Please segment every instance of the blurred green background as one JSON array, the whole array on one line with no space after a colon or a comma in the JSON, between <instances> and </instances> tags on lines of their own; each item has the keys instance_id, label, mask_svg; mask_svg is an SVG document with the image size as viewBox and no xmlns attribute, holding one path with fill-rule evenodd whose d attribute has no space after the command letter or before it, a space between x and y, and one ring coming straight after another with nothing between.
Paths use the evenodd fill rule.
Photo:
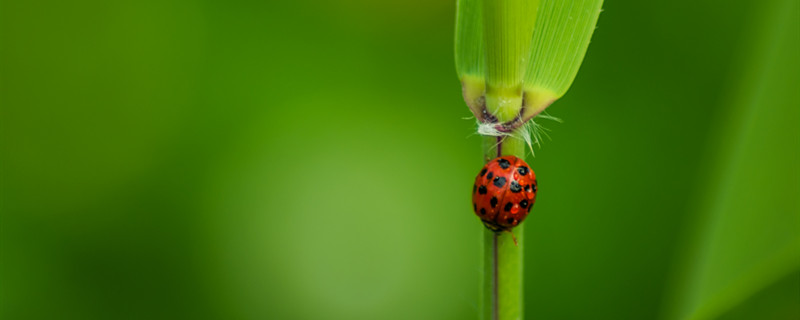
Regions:
<instances>
[{"instance_id":1,"label":"blurred green background","mask_svg":"<svg viewBox=\"0 0 800 320\"><path fill-rule=\"evenodd\" d=\"M481 225L471 212L468 189L481 165L480 139L462 98L453 63L454 1L0 1L0 319L476 319L481 272ZM653 2L608 0L582 68L569 93L547 110L565 122L543 122L553 137L530 159L543 190L526 224L525 307L528 319L797 319L800 315L800 90L798 4L795 0Z\"/></svg>"}]
</instances>

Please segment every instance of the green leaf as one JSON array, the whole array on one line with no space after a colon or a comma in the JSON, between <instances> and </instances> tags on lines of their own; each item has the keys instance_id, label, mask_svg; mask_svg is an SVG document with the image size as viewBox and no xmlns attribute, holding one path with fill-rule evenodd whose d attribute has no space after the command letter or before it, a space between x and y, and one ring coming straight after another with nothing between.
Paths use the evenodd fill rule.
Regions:
<instances>
[{"instance_id":1,"label":"green leaf","mask_svg":"<svg viewBox=\"0 0 800 320\"><path fill-rule=\"evenodd\" d=\"M597 22L603 1L599 0L576 0L570 1L544 0L540 6L532 39L532 47L524 81L524 85L526 105L523 118L528 119L541 112L555 100L561 97L566 93L573 81L581 65Z\"/></svg>"},{"instance_id":2,"label":"green leaf","mask_svg":"<svg viewBox=\"0 0 800 320\"><path fill-rule=\"evenodd\" d=\"M483 113L484 108L502 122L510 121L521 114L523 122L533 117L566 92L576 75L586 51L600 12L602 0L576 0L570 1L548 0L505 0L501 1L457 0L457 11L455 45L456 66L462 85L465 102L480 121L485 121Z\"/></svg>"},{"instance_id":3,"label":"green leaf","mask_svg":"<svg viewBox=\"0 0 800 320\"><path fill-rule=\"evenodd\" d=\"M693 230L692 236L681 248L672 287L665 302L664 319L695 319L738 318L733 314L746 314L745 310L756 310L760 293L777 290L787 285L794 287L794 301L800 300L796 275L800 268L800 149L800 109L797 105L800 95L796 85L800 82L798 57L800 52L796 31L800 29L796 15L798 2L791 0L760 1L749 29L754 32L745 42L744 58L736 65L741 67L743 75L730 89L730 100L726 102L729 120L716 134L714 141L718 157L708 166L708 189L697 197L698 209L689 223ZM779 318L796 318L800 313L796 304L779 308L788 312Z\"/></svg>"},{"instance_id":4,"label":"green leaf","mask_svg":"<svg viewBox=\"0 0 800 320\"><path fill-rule=\"evenodd\" d=\"M482 120L482 112L484 108L483 97L485 89L485 68L486 62L483 35L483 0L458 0L455 32L455 58L457 73L462 84L463 95L466 103L475 116Z\"/></svg>"},{"instance_id":5,"label":"green leaf","mask_svg":"<svg viewBox=\"0 0 800 320\"><path fill-rule=\"evenodd\" d=\"M483 38L483 0L458 0L456 5L457 9L455 33L455 59L457 72L460 80L466 77L480 78L483 79L485 72L485 50Z\"/></svg>"}]
</instances>

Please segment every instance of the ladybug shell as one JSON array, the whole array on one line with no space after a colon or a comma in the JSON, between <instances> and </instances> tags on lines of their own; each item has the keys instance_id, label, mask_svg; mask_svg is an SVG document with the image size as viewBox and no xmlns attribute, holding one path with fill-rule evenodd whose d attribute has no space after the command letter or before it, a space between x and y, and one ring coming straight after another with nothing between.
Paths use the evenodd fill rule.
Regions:
<instances>
[{"instance_id":1,"label":"ladybug shell","mask_svg":"<svg viewBox=\"0 0 800 320\"><path fill-rule=\"evenodd\" d=\"M514 156L502 156L489 161L482 169L475 180L472 196L473 208L476 214L483 222L486 227L494 231L508 231L522 222L528 215L535 201L537 190L537 183L535 174L525 161Z\"/></svg>"}]
</instances>

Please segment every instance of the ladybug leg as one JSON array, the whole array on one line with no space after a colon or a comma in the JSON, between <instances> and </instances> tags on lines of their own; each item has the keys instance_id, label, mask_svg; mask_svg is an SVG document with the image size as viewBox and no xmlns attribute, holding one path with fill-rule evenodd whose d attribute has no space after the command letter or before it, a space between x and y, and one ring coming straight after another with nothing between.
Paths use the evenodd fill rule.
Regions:
<instances>
[{"instance_id":1,"label":"ladybug leg","mask_svg":"<svg viewBox=\"0 0 800 320\"><path fill-rule=\"evenodd\" d=\"M508 232L511 233L512 238L516 247L517 245L518 247L518 243L516 238L513 232L513 229L509 229Z\"/></svg>"}]
</instances>

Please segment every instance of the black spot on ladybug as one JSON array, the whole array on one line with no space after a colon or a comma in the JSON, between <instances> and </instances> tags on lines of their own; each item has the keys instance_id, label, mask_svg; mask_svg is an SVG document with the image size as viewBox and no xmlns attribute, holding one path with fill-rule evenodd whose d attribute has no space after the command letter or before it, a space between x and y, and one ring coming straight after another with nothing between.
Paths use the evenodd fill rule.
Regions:
<instances>
[{"instance_id":1,"label":"black spot on ladybug","mask_svg":"<svg viewBox=\"0 0 800 320\"><path fill-rule=\"evenodd\" d=\"M528 205L528 201L526 200L522 200L519 204L524 210L525 207L526 209Z\"/></svg>"},{"instance_id":2,"label":"black spot on ladybug","mask_svg":"<svg viewBox=\"0 0 800 320\"><path fill-rule=\"evenodd\" d=\"M478 193L481 194L486 194L487 192L486 186L483 186L483 185L478 188Z\"/></svg>"},{"instance_id":3,"label":"black spot on ladybug","mask_svg":"<svg viewBox=\"0 0 800 320\"><path fill-rule=\"evenodd\" d=\"M474 211L477 211L477 207L476 203L473 203L473 207Z\"/></svg>"},{"instance_id":4,"label":"black spot on ladybug","mask_svg":"<svg viewBox=\"0 0 800 320\"><path fill-rule=\"evenodd\" d=\"M506 224L512 224L514 223L514 219L512 218L507 218L506 222L508 223Z\"/></svg>"},{"instance_id":5,"label":"black spot on ladybug","mask_svg":"<svg viewBox=\"0 0 800 320\"><path fill-rule=\"evenodd\" d=\"M512 180L510 184L510 191L514 192L512 193L517 193L521 191L522 189L518 182L514 180Z\"/></svg>"},{"instance_id":6,"label":"black spot on ladybug","mask_svg":"<svg viewBox=\"0 0 800 320\"><path fill-rule=\"evenodd\" d=\"M480 176L484 176L486 174L487 170L487 168L483 168L480 173Z\"/></svg>"},{"instance_id":7,"label":"black spot on ladybug","mask_svg":"<svg viewBox=\"0 0 800 320\"><path fill-rule=\"evenodd\" d=\"M537 185L534 183L532 186L532 190L535 194L537 191Z\"/></svg>"},{"instance_id":8,"label":"black spot on ladybug","mask_svg":"<svg viewBox=\"0 0 800 320\"><path fill-rule=\"evenodd\" d=\"M530 192L531 188L530 185L526 185L524 188L526 192Z\"/></svg>"},{"instance_id":9,"label":"black spot on ladybug","mask_svg":"<svg viewBox=\"0 0 800 320\"><path fill-rule=\"evenodd\" d=\"M494 177L492 172L489 172L486 178L488 179L486 180L490 180Z\"/></svg>"},{"instance_id":10,"label":"black spot on ladybug","mask_svg":"<svg viewBox=\"0 0 800 320\"><path fill-rule=\"evenodd\" d=\"M510 211L513 206L513 203L509 202L505 205L504 210L506 211Z\"/></svg>"},{"instance_id":11,"label":"black spot on ladybug","mask_svg":"<svg viewBox=\"0 0 800 320\"><path fill-rule=\"evenodd\" d=\"M480 210L480 214L483 215L487 214L486 213L486 212L485 208L481 208Z\"/></svg>"},{"instance_id":12,"label":"black spot on ladybug","mask_svg":"<svg viewBox=\"0 0 800 320\"><path fill-rule=\"evenodd\" d=\"M529 172L529 168L524 166L521 166L517 168L518 173L521 175L527 175Z\"/></svg>"},{"instance_id":13,"label":"black spot on ladybug","mask_svg":"<svg viewBox=\"0 0 800 320\"><path fill-rule=\"evenodd\" d=\"M493 182L494 185L499 188L504 186L506 182L506 178L502 177L495 177L494 181Z\"/></svg>"},{"instance_id":14,"label":"black spot on ladybug","mask_svg":"<svg viewBox=\"0 0 800 320\"><path fill-rule=\"evenodd\" d=\"M506 169L510 166L510 162L508 160L504 159L498 159L497 161L501 168Z\"/></svg>"},{"instance_id":15,"label":"black spot on ladybug","mask_svg":"<svg viewBox=\"0 0 800 320\"><path fill-rule=\"evenodd\" d=\"M496 197L492 197L490 201L490 204L492 208L495 208L498 202L498 199Z\"/></svg>"}]
</instances>

